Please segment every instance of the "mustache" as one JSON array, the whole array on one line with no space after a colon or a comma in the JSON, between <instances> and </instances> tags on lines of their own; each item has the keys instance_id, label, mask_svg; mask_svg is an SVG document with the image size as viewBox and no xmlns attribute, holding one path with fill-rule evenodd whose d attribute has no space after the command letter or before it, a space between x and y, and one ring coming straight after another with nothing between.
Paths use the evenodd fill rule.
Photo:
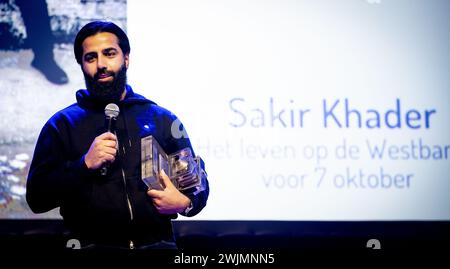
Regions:
<instances>
[{"instance_id":1,"label":"mustache","mask_svg":"<svg viewBox=\"0 0 450 269\"><path fill-rule=\"evenodd\" d=\"M115 77L115 73L113 71L109 71L105 69L99 69L95 74L93 78L95 82L97 80L98 80L100 76L105 75L111 76Z\"/></svg>"}]
</instances>

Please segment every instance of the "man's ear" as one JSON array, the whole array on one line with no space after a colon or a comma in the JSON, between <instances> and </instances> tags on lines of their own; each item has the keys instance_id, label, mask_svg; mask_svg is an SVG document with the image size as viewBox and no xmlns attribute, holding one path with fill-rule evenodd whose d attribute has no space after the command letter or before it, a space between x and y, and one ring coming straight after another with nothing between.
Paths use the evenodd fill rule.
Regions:
<instances>
[{"instance_id":1,"label":"man's ear","mask_svg":"<svg viewBox=\"0 0 450 269\"><path fill-rule=\"evenodd\" d=\"M124 56L125 66L128 70L129 62L129 54L125 54Z\"/></svg>"}]
</instances>

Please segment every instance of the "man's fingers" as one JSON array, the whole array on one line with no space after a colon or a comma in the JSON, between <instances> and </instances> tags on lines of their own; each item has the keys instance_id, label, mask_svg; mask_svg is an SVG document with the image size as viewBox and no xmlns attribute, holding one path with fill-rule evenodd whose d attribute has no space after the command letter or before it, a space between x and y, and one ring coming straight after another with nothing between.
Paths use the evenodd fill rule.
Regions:
<instances>
[{"instance_id":1,"label":"man's fingers","mask_svg":"<svg viewBox=\"0 0 450 269\"><path fill-rule=\"evenodd\" d=\"M147 191L147 193L150 197L155 198L161 198L162 196L161 191L153 189L151 189Z\"/></svg>"},{"instance_id":2,"label":"man's fingers","mask_svg":"<svg viewBox=\"0 0 450 269\"><path fill-rule=\"evenodd\" d=\"M117 138L113 133L109 132L106 132L102 134L97 137L98 139L105 140L117 140Z\"/></svg>"},{"instance_id":3,"label":"man's fingers","mask_svg":"<svg viewBox=\"0 0 450 269\"><path fill-rule=\"evenodd\" d=\"M102 153L103 151L106 155L107 154L111 155L116 156L117 152L118 151L114 148L108 147L103 147L102 149Z\"/></svg>"},{"instance_id":4,"label":"man's fingers","mask_svg":"<svg viewBox=\"0 0 450 269\"><path fill-rule=\"evenodd\" d=\"M105 132L95 138L90 147L88 151L85 155L85 160L86 166L90 169L98 169L103 163L107 162L111 163L115 161L115 157L117 154L117 137L113 134L109 132Z\"/></svg>"},{"instance_id":5,"label":"man's fingers","mask_svg":"<svg viewBox=\"0 0 450 269\"><path fill-rule=\"evenodd\" d=\"M115 156L111 154L105 154L103 160L105 160L109 162L114 162L115 158Z\"/></svg>"},{"instance_id":6,"label":"man's fingers","mask_svg":"<svg viewBox=\"0 0 450 269\"><path fill-rule=\"evenodd\" d=\"M154 198L153 201L153 203L157 209L160 209L161 205L161 200L157 198Z\"/></svg>"},{"instance_id":7,"label":"man's fingers","mask_svg":"<svg viewBox=\"0 0 450 269\"><path fill-rule=\"evenodd\" d=\"M116 144L118 143L114 140L103 140L101 143L101 145L112 148L116 148Z\"/></svg>"},{"instance_id":8,"label":"man's fingers","mask_svg":"<svg viewBox=\"0 0 450 269\"><path fill-rule=\"evenodd\" d=\"M163 180L163 182L166 187L171 186L173 187L174 186L170 179L166 174L164 170L161 170L160 172L160 176Z\"/></svg>"}]
</instances>

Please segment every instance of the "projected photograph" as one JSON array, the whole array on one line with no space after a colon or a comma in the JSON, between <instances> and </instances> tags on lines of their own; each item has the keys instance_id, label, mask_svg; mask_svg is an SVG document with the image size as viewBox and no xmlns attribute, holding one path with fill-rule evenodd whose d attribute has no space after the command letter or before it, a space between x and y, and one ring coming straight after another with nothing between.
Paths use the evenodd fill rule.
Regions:
<instances>
[{"instance_id":1,"label":"projected photograph","mask_svg":"<svg viewBox=\"0 0 450 269\"><path fill-rule=\"evenodd\" d=\"M59 1L55 0L9 0L0 2L0 88L2 95L0 103L0 219L60 218L58 209L42 214L32 214L25 199L27 176L37 138L42 127L49 118L59 110L75 102L75 93L78 89L85 88L83 76L79 66L75 60L73 50L73 41L77 32L85 24L95 19L110 20L126 29L126 0L82 0L78 1L68 0Z\"/></svg>"}]
</instances>

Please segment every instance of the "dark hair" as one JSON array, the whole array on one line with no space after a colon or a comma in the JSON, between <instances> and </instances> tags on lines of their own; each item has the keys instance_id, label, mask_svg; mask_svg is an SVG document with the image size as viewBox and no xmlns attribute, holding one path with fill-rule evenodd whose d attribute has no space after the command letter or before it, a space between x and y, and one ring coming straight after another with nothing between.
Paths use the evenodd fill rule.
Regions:
<instances>
[{"instance_id":1,"label":"dark hair","mask_svg":"<svg viewBox=\"0 0 450 269\"><path fill-rule=\"evenodd\" d=\"M130 52L130 47L128 38L124 31L114 23L106 21L94 21L87 24L81 28L76 37L74 43L74 51L77 62L81 65L83 52L82 44L85 39L98 33L104 32L108 32L113 34L117 36L118 40L118 44L122 51L124 55L129 54Z\"/></svg>"}]
</instances>

